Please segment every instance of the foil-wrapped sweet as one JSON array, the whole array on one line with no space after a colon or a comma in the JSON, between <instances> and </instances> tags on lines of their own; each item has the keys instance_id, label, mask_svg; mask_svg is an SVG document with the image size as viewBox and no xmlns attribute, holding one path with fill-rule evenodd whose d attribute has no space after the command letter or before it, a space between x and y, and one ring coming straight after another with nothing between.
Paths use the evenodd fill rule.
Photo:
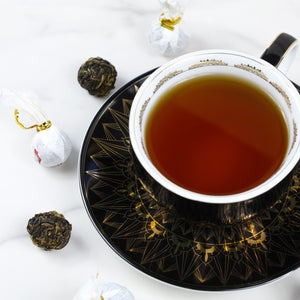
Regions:
<instances>
[{"instance_id":1,"label":"foil-wrapped sweet","mask_svg":"<svg viewBox=\"0 0 300 300\"><path fill-rule=\"evenodd\" d=\"M87 89L90 94L99 97L107 96L114 87L117 75L117 72L115 68L110 62L99 57L94 57L96 58L91 58L87 60L84 64L82 64L78 72L78 82L83 88Z\"/></svg>"},{"instance_id":2,"label":"foil-wrapped sweet","mask_svg":"<svg viewBox=\"0 0 300 300\"><path fill-rule=\"evenodd\" d=\"M174 56L178 54L184 50L188 44L189 40L189 34L181 27L180 23L182 19L183 15L184 8L186 4L186 0L160 0L161 6L162 11L159 17L154 20L151 25L149 33L149 40L151 45L159 51L162 55L167 56Z\"/></svg>"},{"instance_id":3,"label":"foil-wrapped sweet","mask_svg":"<svg viewBox=\"0 0 300 300\"><path fill-rule=\"evenodd\" d=\"M127 288L116 283L106 283L102 284L99 278L98 273L97 276L89 279L77 292L73 300L130 300L134 300L134 298L130 291Z\"/></svg>"},{"instance_id":4,"label":"foil-wrapped sweet","mask_svg":"<svg viewBox=\"0 0 300 300\"><path fill-rule=\"evenodd\" d=\"M58 213L55 211L51 211L49 212L41 213L37 214L28 221L27 230L31 238L33 243L37 246L45 250L57 250L61 249L65 247L69 241L71 235L72 225L65 219L63 215Z\"/></svg>"},{"instance_id":5,"label":"foil-wrapped sweet","mask_svg":"<svg viewBox=\"0 0 300 300\"><path fill-rule=\"evenodd\" d=\"M0 103L2 103L6 106L14 109L15 121L22 129L36 129L37 133L33 138L31 145L32 151L32 155L39 164L46 167L54 167L62 164L67 160L70 155L72 148L71 142L67 134L62 130L58 128L46 117L37 104L35 100L38 97L31 92L30 93L26 92L15 92L5 89L0 89Z\"/></svg>"},{"instance_id":6,"label":"foil-wrapped sweet","mask_svg":"<svg viewBox=\"0 0 300 300\"><path fill-rule=\"evenodd\" d=\"M46 167L52 167L60 165L68 158L71 152L71 142L69 138L65 132L53 125L46 130L41 131L33 138L31 146L33 155L35 160L40 164Z\"/></svg>"}]
</instances>

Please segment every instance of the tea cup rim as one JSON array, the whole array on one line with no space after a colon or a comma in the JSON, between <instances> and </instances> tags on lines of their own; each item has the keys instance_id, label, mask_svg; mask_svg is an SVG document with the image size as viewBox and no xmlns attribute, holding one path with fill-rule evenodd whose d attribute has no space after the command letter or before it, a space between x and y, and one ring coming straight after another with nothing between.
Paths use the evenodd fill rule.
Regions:
<instances>
[{"instance_id":1,"label":"tea cup rim","mask_svg":"<svg viewBox=\"0 0 300 300\"><path fill-rule=\"evenodd\" d=\"M296 106L300 116L300 95L288 78L280 71L268 62L254 56L242 52L222 49L212 49L208 50L204 50L188 53L171 60L155 70L144 82L135 95L131 108L129 119L129 136L133 150L137 158L147 173L156 181L168 190L184 198L201 202L216 204L226 204L240 202L255 198L267 192L281 182L292 170L300 159L300 143L299 139L292 156L282 170L278 171L263 183L255 187L244 192L227 195L213 195L203 194L191 191L179 186L168 179L159 172L147 156L137 134L138 114L138 110L141 104L143 93L149 88L149 84L155 79L160 78L161 74L176 64L181 61L185 61L194 56L216 55L225 56L238 56L248 61L252 61L260 65L263 69L273 73L279 78L286 91L288 90L290 95L292 95L294 105ZM300 126L300 117L298 123Z\"/></svg>"}]
</instances>

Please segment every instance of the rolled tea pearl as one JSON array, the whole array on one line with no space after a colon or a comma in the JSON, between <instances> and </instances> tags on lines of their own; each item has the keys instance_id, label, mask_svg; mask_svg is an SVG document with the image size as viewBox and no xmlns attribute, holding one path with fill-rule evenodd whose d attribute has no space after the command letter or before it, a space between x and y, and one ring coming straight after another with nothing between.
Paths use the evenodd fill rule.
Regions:
<instances>
[{"instance_id":1,"label":"rolled tea pearl","mask_svg":"<svg viewBox=\"0 0 300 300\"><path fill-rule=\"evenodd\" d=\"M73 300L110 300L134 300L133 296L128 289L118 284L114 283L107 283L102 285L97 277L88 280L78 291Z\"/></svg>"},{"instance_id":2,"label":"rolled tea pearl","mask_svg":"<svg viewBox=\"0 0 300 300\"><path fill-rule=\"evenodd\" d=\"M52 167L60 165L66 161L69 156L71 152L71 142L69 138L66 133L59 129L55 126L51 124L51 127L47 129L38 132L33 139L31 146L33 152L34 158L37 162L43 166L48 167Z\"/></svg>"}]
</instances>

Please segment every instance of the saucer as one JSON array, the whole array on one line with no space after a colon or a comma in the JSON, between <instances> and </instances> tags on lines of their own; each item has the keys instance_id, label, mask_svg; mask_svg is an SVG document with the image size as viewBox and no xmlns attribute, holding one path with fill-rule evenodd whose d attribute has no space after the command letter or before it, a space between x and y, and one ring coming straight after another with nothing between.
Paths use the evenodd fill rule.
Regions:
<instances>
[{"instance_id":1,"label":"saucer","mask_svg":"<svg viewBox=\"0 0 300 300\"><path fill-rule=\"evenodd\" d=\"M82 147L80 159L80 182L83 201L89 217L99 233L112 249L126 261L139 270L161 281L180 287L197 290L215 291L230 290L254 286L276 279L299 267L300 263L300 164L278 185L258 198L236 204L219 205L200 203L181 198L163 188L148 175L136 159L130 144L128 129L128 121L131 104L136 92L144 81L153 71L153 69L129 82L109 98L97 113L88 130Z\"/></svg>"}]
</instances>

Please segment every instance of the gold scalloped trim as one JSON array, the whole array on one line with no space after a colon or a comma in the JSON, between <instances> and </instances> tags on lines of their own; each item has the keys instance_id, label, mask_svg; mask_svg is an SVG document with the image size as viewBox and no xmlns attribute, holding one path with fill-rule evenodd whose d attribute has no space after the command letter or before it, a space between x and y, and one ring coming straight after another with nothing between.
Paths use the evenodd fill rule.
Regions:
<instances>
[{"instance_id":1,"label":"gold scalloped trim","mask_svg":"<svg viewBox=\"0 0 300 300\"><path fill-rule=\"evenodd\" d=\"M249 65L241 64L239 65L235 64L234 67L239 68L252 73L260 77L266 81L268 81L268 77L260 70L255 67Z\"/></svg>"},{"instance_id":2,"label":"gold scalloped trim","mask_svg":"<svg viewBox=\"0 0 300 300\"><path fill-rule=\"evenodd\" d=\"M200 67L211 66L227 66L229 65L221 60L209 59L205 60L201 60L201 61L190 66L188 69L189 70L195 69Z\"/></svg>"},{"instance_id":3,"label":"gold scalloped trim","mask_svg":"<svg viewBox=\"0 0 300 300\"><path fill-rule=\"evenodd\" d=\"M145 112L147 106L151 98L150 96L144 103L142 106L141 111L140 109L139 120L140 131L142 131L142 122L143 116Z\"/></svg>"},{"instance_id":4,"label":"gold scalloped trim","mask_svg":"<svg viewBox=\"0 0 300 300\"><path fill-rule=\"evenodd\" d=\"M295 120L293 120L293 139L292 144L290 150L290 152L293 148L296 142L298 129L297 130L297 126Z\"/></svg>"},{"instance_id":5,"label":"gold scalloped trim","mask_svg":"<svg viewBox=\"0 0 300 300\"><path fill-rule=\"evenodd\" d=\"M163 77L158 83L155 88L153 92L154 95L160 87L166 82L172 78L184 72L183 70L177 70L175 71L174 71Z\"/></svg>"},{"instance_id":6,"label":"gold scalloped trim","mask_svg":"<svg viewBox=\"0 0 300 300\"><path fill-rule=\"evenodd\" d=\"M282 88L282 87L277 84L278 83L272 82L270 81L269 83L282 95L290 111L291 111L291 103L289 97L286 93Z\"/></svg>"}]
</instances>

